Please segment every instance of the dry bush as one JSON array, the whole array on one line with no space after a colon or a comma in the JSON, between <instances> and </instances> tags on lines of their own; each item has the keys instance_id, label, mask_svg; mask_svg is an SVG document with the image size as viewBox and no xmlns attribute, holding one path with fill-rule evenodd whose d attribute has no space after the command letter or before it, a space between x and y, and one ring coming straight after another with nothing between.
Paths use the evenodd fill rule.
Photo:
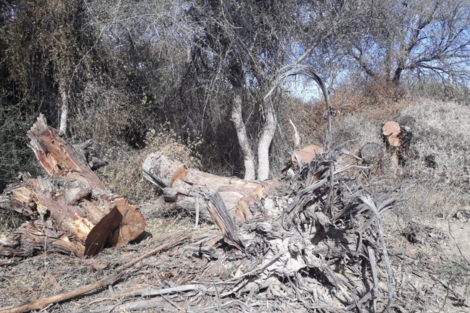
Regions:
<instances>
[{"instance_id":1,"label":"dry bush","mask_svg":"<svg viewBox=\"0 0 470 313\"><path fill-rule=\"evenodd\" d=\"M286 130L286 139L291 141L291 152L294 147L294 139L293 130L289 123L290 118L296 126L301 138L301 146L305 146L313 144L322 145L325 133L327 122L327 117L323 114L325 111L325 106L322 102L314 103L313 102L307 103L292 98L287 100L288 104L287 104L279 121L283 125L282 129Z\"/></svg>"},{"instance_id":2,"label":"dry bush","mask_svg":"<svg viewBox=\"0 0 470 313\"><path fill-rule=\"evenodd\" d=\"M343 147L353 153L358 153L361 147L370 142L382 144L382 140L380 134L380 122L372 120L373 121L368 120L365 116L353 114L347 114L338 119L335 130L335 137L336 145Z\"/></svg>"},{"instance_id":3,"label":"dry bush","mask_svg":"<svg viewBox=\"0 0 470 313\"><path fill-rule=\"evenodd\" d=\"M145 141L146 146L142 149L133 149L125 144L112 147L100 147L101 153L109 160L109 164L98 171L106 186L114 193L127 196L135 200L142 201L154 199L156 196L156 189L147 181L143 179L142 172L142 165L146 157L151 153L156 151L160 151L170 158L180 161L191 167L196 167L200 165L201 155L196 151L203 142L201 138L189 139L184 139L176 135L175 131L169 128L168 124L164 124L158 131L150 130L147 134Z\"/></svg>"},{"instance_id":4,"label":"dry bush","mask_svg":"<svg viewBox=\"0 0 470 313\"><path fill-rule=\"evenodd\" d=\"M340 86L331 98L332 107L337 109L343 106L342 113L346 115L349 113L353 113L359 116L363 116L368 120L388 120L413 102L410 95L406 94L401 87L398 87L392 83L380 79L369 81L365 81L357 77L351 77L349 81ZM341 117L337 120L340 124Z\"/></svg>"}]
</instances>

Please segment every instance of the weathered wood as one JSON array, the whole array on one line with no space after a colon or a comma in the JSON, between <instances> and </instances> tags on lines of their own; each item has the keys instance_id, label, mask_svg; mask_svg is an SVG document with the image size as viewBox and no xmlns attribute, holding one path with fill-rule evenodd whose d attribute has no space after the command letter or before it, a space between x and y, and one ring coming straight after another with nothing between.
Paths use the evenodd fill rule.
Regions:
<instances>
[{"instance_id":1,"label":"weathered wood","mask_svg":"<svg viewBox=\"0 0 470 313\"><path fill-rule=\"evenodd\" d=\"M3 245L1 254L6 255L32 255L36 250L40 250L49 239L51 246L58 251L80 255L96 255L106 244L119 247L134 239L145 230L145 221L137 207L122 197L109 194L104 185L92 170L82 155L64 139L59 136L57 131L47 125L44 117L41 115L28 133L30 144L39 162L49 175L49 178L32 179L30 175L21 175L22 181L7 187L2 198L2 208L16 212L33 221L18 230L20 246L14 248ZM82 150L90 146L92 141L87 141L76 147ZM33 227L39 222L47 222L48 228L38 228ZM50 232L62 234L60 236L52 236L46 233L46 229ZM41 237L43 243L37 243Z\"/></svg>"},{"instance_id":2,"label":"weathered wood","mask_svg":"<svg viewBox=\"0 0 470 313\"><path fill-rule=\"evenodd\" d=\"M294 166L298 166L298 162L297 157L299 158L302 163L308 163L312 161L318 153L319 154L324 153L324 149L322 147L315 145L310 145L300 150L296 150L292 152L292 156L291 159Z\"/></svg>"},{"instance_id":3,"label":"weathered wood","mask_svg":"<svg viewBox=\"0 0 470 313\"><path fill-rule=\"evenodd\" d=\"M64 139L60 137L58 133L55 129L48 127L44 116L42 114L38 117L37 121L28 132L28 137L31 139L29 145L35 154L37 159L41 165L51 177L56 177L65 179L71 181L79 181L99 192L107 193L106 188L95 173L90 168L85 159L69 144Z\"/></svg>"},{"instance_id":4,"label":"weathered wood","mask_svg":"<svg viewBox=\"0 0 470 313\"><path fill-rule=\"evenodd\" d=\"M214 191L211 191L206 188L199 188L197 191L201 196L204 199L209 203L208 209L212 217L223 233L224 241L233 246L241 250L244 248L244 244L239 237L237 227L225 206L224 202L218 192Z\"/></svg>"},{"instance_id":5,"label":"weathered wood","mask_svg":"<svg viewBox=\"0 0 470 313\"><path fill-rule=\"evenodd\" d=\"M249 207L256 201L265 196L268 188L274 182L266 182L248 181L233 177L223 177L203 172L196 169L186 167L182 163L168 158L160 152L149 154L144 162L143 167L143 174L145 178L157 186L164 194L165 201L175 203L177 208L191 212L195 210L195 189L198 187L206 187L219 193L232 217L237 221L244 221L252 217ZM200 211L203 218L208 215L204 213L205 209L202 206Z\"/></svg>"}]
</instances>

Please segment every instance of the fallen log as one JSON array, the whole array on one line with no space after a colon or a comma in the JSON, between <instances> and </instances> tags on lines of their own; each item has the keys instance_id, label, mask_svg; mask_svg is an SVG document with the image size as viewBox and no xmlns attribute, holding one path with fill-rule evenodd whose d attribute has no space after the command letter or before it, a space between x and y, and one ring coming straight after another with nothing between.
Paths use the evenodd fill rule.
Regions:
<instances>
[{"instance_id":1,"label":"fallen log","mask_svg":"<svg viewBox=\"0 0 470 313\"><path fill-rule=\"evenodd\" d=\"M25 256L32 255L38 250L43 250L45 246L52 250L79 255L97 255L106 245L120 247L137 238L145 230L145 221L137 207L122 197L111 195L95 173L91 169L82 151L78 151L64 139L58 135L58 131L48 126L44 117L41 115L28 133L31 148L34 152L38 161L48 174L47 178L33 178L29 175L22 175L21 181L8 187L4 192L1 208L16 212L30 221L24 224L13 234L4 236L15 239L14 244L5 245L0 242L0 254L7 256ZM90 141L81 147L89 147Z\"/></svg>"},{"instance_id":2,"label":"fallen log","mask_svg":"<svg viewBox=\"0 0 470 313\"><path fill-rule=\"evenodd\" d=\"M223 177L203 172L193 168L188 168L180 162L168 158L160 152L156 152L149 155L144 162L143 167L143 177L158 187L163 194L166 202L175 203L176 208L190 212L195 212L197 188L202 187L218 192L231 216L237 221L243 222L252 218L250 207L254 202L265 197L271 188L277 184L273 181L263 182L245 180L233 177ZM201 201L200 206L201 217L208 219L207 204Z\"/></svg>"}]
</instances>

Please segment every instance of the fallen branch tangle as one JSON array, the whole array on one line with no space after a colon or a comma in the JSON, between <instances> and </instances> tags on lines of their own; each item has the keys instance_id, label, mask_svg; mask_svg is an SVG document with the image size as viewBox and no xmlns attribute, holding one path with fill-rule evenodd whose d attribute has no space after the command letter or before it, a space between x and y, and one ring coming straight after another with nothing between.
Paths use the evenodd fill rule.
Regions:
<instances>
[{"instance_id":1,"label":"fallen branch tangle","mask_svg":"<svg viewBox=\"0 0 470 313\"><path fill-rule=\"evenodd\" d=\"M297 306L309 310L315 309L325 312L335 312L357 308L359 312L367 308L370 302L379 311L386 311L393 303L392 274L380 221L381 214L393 206L400 195L381 186L377 189L382 191L370 194L355 179L361 171L368 168L352 164L336 170L330 170L331 159L335 160L337 151L331 151L325 154L317 154L312 161L299 167L294 179L285 183L283 190L279 193L266 195L263 199L265 204L270 201L278 204L279 217L271 217L270 207L266 206L257 214L252 209L250 218L238 228L227 219L220 218L227 210L222 202L214 200L218 192L192 185L193 192L199 191L199 198L222 230L226 242L239 249L228 252L214 259L209 256L215 253L200 255L207 258L210 264L225 264L223 268L236 268L231 278L214 281L212 276L191 281L192 286L197 283L204 286L204 294L212 297L262 300L266 298L279 305L280 311L288 309L281 299L296 299ZM157 295L165 291L151 291L147 289L136 294ZM174 178L173 185L185 183L183 178Z\"/></svg>"},{"instance_id":2,"label":"fallen branch tangle","mask_svg":"<svg viewBox=\"0 0 470 313\"><path fill-rule=\"evenodd\" d=\"M114 297L121 299L139 296L160 297L156 299L89 309L80 312L101 312L114 309L133 310L158 307L167 309L201 312L227 309L249 311L250 307L269 304L269 311L297 311L341 312L347 310L386 311L393 304L392 274L380 220L381 214L394 205L400 194L381 185L375 190L369 183L367 191L358 178L366 168L352 164L338 169L333 168L340 151L331 150L322 153L316 150L314 158L303 164L300 157L289 181L254 182L216 176L187 168L180 163L170 160L160 153L151 154L143 166L144 176L161 189L174 210L199 210L202 217L216 221L227 245L223 245L214 231L208 231L201 236L193 238L187 247L171 255L171 263L164 268L174 268L177 273L171 285L162 288L146 287L121 293ZM154 250L118 269L115 274L95 283L70 292L35 301L22 309L8 308L0 312L19 312L26 309L36 309L116 282L124 274L124 269L133 266L155 252ZM50 189L39 180L36 189L28 188L37 192ZM80 203L90 198L90 193L83 192ZM171 238L172 245L188 237ZM41 207L36 205L31 213L41 212ZM31 206L23 205L23 212L28 213ZM19 192L26 199L32 198L28 193ZM205 264L198 270L193 270L198 263ZM14 190L24 191L24 183ZM41 205L47 203L37 196ZM66 199L65 195L57 197Z\"/></svg>"},{"instance_id":3,"label":"fallen branch tangle","mask_svg":"<svg viewBox=\"0 0 470 313\"><path fill-rule=\"evenodd\" d=\"M172 242L158 247L155 249L136 259L131 261L117 269L114 273L94 283L84 286L82 286L77 289L67 292L36 300L22 305L4 308L0 308L0 313L15 313L41 309L51 304L61 302L84 294L91 291L108 286L113 284L125 275L125 270L133 266L140 261L145 258L155 254L163 250L166 250L179 243L190 238L189 234L184 236L181 236Z\"/></svg>"}]
</instances>

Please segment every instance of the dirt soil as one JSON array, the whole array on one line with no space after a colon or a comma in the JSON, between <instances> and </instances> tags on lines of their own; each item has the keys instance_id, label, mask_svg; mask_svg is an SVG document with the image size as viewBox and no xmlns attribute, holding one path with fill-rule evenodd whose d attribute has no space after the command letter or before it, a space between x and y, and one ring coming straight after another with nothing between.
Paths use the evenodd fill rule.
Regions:
<instances>
[{"instance_id":1,"label":"dirt soil","mask_svg":"<svg viewBox=\"0 0 470 313\"><path fill-rule=\"evenodd\" d=\"M391 309L396 312L408 312L409 302L413 302L414 312L470 312L459 296L465 294L467 277L458 277L459 273L464 273L458 266L470 258L470 246L468 238L470 231L470 221L464 218L434 221L435 227L420 231L416 238L419 242L412 243L402 234L406 224L390 211L384 219L384 225L394 277L393 282L396 298ZM0 307L15 305L72 289L94 282L112 273L119 266L151 250L165 242L161 238L170 233L194 228L193 222L186 218L173 217L164 219L153 219L149 221L147 238L139 243L120 248L107 248L96 257L84 259L66 255L42 253L36 256L0 266ZM114 306L121 304L149 299L152 297L124 297L116 298L115 294L121 294L144 287L159 289L190 284L204 271L211 270L207 260L181 249L183 245L148 258L136 265L131 273L112 287L101 289L62 303L51 305L41 312L91 312L92 308ZM197 309L217 306L217 297L203 296L196 306L190 306L187 296L171 295L156 308L137 310L141 312L182 311L204 312ZM216 226L206 224L197 230L189 231L194 238L202 238L210 234L215 237L219 231ZM269 307L269 298L264 307L252 307L252 312L272 312L276 311L297 312L295 302L282 308ZM240 312L239 308L225 308L222 312ZM226 269L226 279L231 277L233 269ZM221 303L234 299L220 299ZM218 312L214 309L206 312ZM213 271L219 275L221 271Z\"/></svg>"}]
</instances>

